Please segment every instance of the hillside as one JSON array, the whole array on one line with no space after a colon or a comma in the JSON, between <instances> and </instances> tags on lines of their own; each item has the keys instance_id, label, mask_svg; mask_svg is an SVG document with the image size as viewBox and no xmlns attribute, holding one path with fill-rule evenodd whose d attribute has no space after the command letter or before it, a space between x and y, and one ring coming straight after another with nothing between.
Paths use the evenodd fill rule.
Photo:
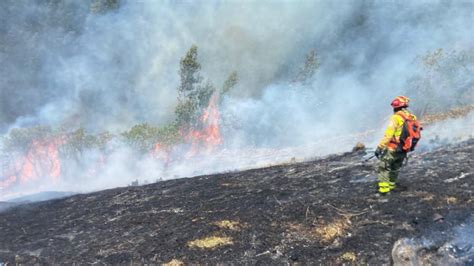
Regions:
<instances>
[{"instance_id":1,"label":"hillside","mask_svg":"<svg viewBox=\"0 0 474 266\"><path fill-rule=\"evenodd\" d=\"M435 235L437 240L423 242L422 259L433 262L443 256L429 255L441 252L446 243L451 243L444 261L469 264L474 258L471 240L457 239L457 228L466 228L472 231L474 206L473 198L474 176L472 170L474 159L474 139L412 156L400 176L405 189L380 198L375 192L374 161L364 162L364 151L335 155L309 162L280 165L266 168L165 181L144 186L120 188L43 202L22 205L0 213L0 263L122 263L139 262L180 264L185 263L281 264L302 262L335 263L351 262L378 265L392 262L392 247L397 240L406 238L417 244L417 239L432 239Z\"/></svg>"}]
</instances>

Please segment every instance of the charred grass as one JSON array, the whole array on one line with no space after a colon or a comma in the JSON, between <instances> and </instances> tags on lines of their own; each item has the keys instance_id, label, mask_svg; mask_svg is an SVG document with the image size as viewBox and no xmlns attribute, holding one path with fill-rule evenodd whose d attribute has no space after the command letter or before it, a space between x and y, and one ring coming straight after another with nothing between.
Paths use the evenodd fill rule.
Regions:
<instances>
[{"instance_id":1,"label":"charred grass","mask_svg":"<svg viewBox=\"0 0 474 266\"><path fill-rule=\"evenodd\" d=\"M376 196L374 162L363 162L364 150L361 150L308 162L295 163L237 172L166 181L139 187L120 188L40 203L22 205L0 213L0 262L17 263L149 263L171 265L204 264L264 264L268 265L321 263L328 264L390 264L390 251L395 241L403 237L420 236L432 230L442 232L463 222L474 210L473 197L474 177L472 172L474 140L456 145L446 146L433 151L415 154L402 170L400 179L404 189L385 197Z\"/></svg>"}]
</instances>

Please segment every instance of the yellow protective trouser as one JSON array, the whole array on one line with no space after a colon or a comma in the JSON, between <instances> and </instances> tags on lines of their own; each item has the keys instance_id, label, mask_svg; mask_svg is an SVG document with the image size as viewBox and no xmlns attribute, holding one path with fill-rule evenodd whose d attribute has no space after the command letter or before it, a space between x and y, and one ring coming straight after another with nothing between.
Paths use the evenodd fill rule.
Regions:
<instances>
[{"instance_id":1,"label":"yellow protective trouser","mask_svg":"<svg viewBox=\"0 0 474 266\"><path fill-rule=\"evenodd\" d=\"M406 157L406 153L402 152L402 153L388 150L380 159L377 170L379 191L381 193L386 193L395 188L398 177L399 172L404 160Z\"/></svg>"}]
</instances>

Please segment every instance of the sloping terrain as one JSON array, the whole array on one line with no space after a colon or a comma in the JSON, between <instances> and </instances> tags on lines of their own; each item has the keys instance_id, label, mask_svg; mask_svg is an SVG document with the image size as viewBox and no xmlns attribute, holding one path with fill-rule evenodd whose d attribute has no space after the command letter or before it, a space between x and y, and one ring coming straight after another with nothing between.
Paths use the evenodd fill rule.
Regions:
<instances>
[{"instance_id":1,"label":"sloping terrain","mask_svg":"<svg viewBox=\"0 0 474 266\"><path fill-rule=\"evenodd\" d=\"M6 202L0 201L0 212L15 206L18 205L20 204L18 203L10 202Z\"/></svg>"},{"instance_id":2,"label":"sloping terrain","mask_svg":"<svg viewBox=\"0 0 474 266\"><path fill-rule=\"evenodd\" d=\"M401 173L401 182L405 188L384 197L376 196L374 168L375 161L363 162L365 153L361 151L332 156L309 162L282 165L244 171L165 181L144 186L119 188L15 207L0 213L0 262L17 263L124 263L136 262L169 263L194 263L279 264L305 262L343 263L348 262L373 264L390 263L392 247L397 240L404 238L417 238L435 233L445 242L450 240L452 228L465 225L474 212L473 191L474 184L473 163L474 139L464 142L413 155Z\"/></svg>"}]
</instances>

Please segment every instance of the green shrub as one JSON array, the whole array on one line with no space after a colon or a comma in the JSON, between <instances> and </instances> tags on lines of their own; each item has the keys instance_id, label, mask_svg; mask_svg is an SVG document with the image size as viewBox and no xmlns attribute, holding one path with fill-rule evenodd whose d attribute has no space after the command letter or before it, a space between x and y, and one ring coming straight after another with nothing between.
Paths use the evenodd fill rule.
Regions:
<instances>
[{"instance_id":1,"label":"green shrub","mask_svg":"<svg viewBox=\"0 0 474 266\"><path fill-rule=\"evenodd\" d=\"M106 131L97 135L88 134L82 127L72 132L65 134L65 139L64 143L61 147L61 153L67 157L71 158L72 157L78 158L85 150L105 150L106 146L113 137L113 135Z\"/></svg>"},{"instance_id":2,"label":"green shrub","mask_svg":"<svg viewBox=\"0 0 474 266\"><path fill-rule=\"evenodd\" d=\"M50 127L42 126L35 126L37 127L23 128L15 128L11 130L8 136L3 139L3 147L5 152L21 151L23 152L27 150L30 146L33 140L40 140L51 139L56 137L57 132L53 132L53 131Z\"/></svg>"},{"instance_id":3,"label":"green shrub","mask_svg":"<svg viewBox=\"0 0 474 266\"><path fill-rule=\"evenodd\" d=\"M146 123L136 125L129 130L121 134L125 141L134 148L141 152L147 152L153 149L154 146L158 143L163 145L168 146L175 144L181 141L181 136L177 125L173 123L162 127L158 127L152 126Z\"/></svg>"}]
</instances>

